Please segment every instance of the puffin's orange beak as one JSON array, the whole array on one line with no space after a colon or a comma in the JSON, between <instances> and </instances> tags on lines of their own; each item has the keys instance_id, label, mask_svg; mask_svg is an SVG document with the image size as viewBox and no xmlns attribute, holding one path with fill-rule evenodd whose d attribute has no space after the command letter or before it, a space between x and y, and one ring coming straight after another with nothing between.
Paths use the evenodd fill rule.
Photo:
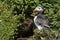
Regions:
<instances>
[{"instance_id":1,"label":"puffin's orange beak","mask_svg":"<svg viewBox=\"0 0 60 40\"><path fill-rule=\"evenodd\" d=\"M36 8L35 10L34 8L33 13L37 12Z\"/></svg>"}]
</instances>

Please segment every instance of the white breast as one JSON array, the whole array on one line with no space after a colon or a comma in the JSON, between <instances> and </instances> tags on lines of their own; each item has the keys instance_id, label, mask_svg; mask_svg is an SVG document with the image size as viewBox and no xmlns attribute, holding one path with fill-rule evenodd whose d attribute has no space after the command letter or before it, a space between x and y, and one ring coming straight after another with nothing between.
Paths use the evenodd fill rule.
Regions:
<instances>
[{"instance_id":1,"label":"white breast","mask_svg":"<svg viewBox=\"0 0 60 40\"><path fill-rule=\"evenodd\" d=\"M37 16L35 16L34 18L34 22L35 26L39 29L37 30L41 30L40 31L44 28L40 25L39 24L36 19L37 19Z\"/></svg>"}]
</instances>

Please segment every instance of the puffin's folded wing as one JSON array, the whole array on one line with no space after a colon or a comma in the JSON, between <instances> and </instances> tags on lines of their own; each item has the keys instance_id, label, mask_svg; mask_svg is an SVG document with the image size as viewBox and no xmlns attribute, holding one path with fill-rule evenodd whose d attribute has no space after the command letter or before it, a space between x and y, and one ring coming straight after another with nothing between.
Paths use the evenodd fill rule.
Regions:
<instances>
[{"instance_id":1,"label":"puffin's folded wing","mask_svg":"<svg viewBox=\"0 0 60 40\"><path fill-rule=\"evenodd\" d=\"M41 16L38 16L36 20L38 21L38 23L44 26L49 27L48 25L48 21L43 15L39 15Z\"/></svg>"}]
</instances>

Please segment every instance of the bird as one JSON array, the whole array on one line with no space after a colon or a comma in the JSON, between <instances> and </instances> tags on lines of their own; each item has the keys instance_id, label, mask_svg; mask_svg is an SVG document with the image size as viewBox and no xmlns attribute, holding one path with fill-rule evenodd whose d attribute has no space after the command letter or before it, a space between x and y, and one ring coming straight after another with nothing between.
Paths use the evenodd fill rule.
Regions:
<instances>
[{"instance_id":1,"label":"bird","mask_svg":"<svg viewBox=\"0 0 60 40\"><path fill-rule=\"evenodd\" d=\"M35 25L38 29L39 30L41 31L43 28L44 27L46 27L48 29L51 27L48 25L48 21L45 17L44 14L44 10L42 6L37 6L33 11L33 13L37 13L36 12L38 13L34 18L33 20Z\"/></svg>"}]
</instances>

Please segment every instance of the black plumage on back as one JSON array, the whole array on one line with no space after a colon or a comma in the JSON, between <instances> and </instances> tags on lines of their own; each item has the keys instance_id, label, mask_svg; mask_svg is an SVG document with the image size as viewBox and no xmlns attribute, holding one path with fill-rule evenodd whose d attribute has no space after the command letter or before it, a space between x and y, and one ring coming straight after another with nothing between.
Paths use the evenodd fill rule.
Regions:
<instances>
[{"instance_id":1,"label":"black plumage on back","mask_svg":"<svg viewBox=\"0 0 60 40\"><path fill-rule=\"evenodd\" d=\"M49 27L48 22L48 21L43 14L43 11L41 14L40 12L37 16L37 22L42 25L48 27Z\"/></svg>"}]
</instances>

